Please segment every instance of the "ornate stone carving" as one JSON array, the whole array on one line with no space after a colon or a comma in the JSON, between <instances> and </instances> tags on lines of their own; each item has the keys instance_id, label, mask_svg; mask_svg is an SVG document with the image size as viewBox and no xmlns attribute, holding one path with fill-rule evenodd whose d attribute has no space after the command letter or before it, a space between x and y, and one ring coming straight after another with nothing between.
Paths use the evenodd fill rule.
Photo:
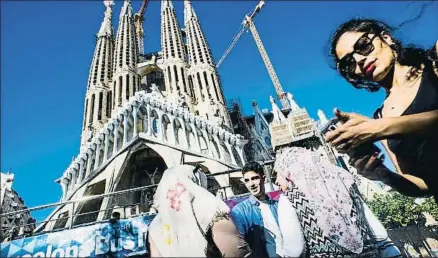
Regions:
<instances>
[{"instance_id":1,"label":"ornate stone carving","mask_svg":"<svg viewBox=\"0 0 438 258\"><path fill-rule=\"evenodd\" d=\"M96 153L96 144L106 142L106 137L110 137L114 134L114 130L118 130L123 121L124 117L131 118L134 112L134 108L139 109L143 107L147 109L149 104L151 117L155 113L162 118L165 114L171 119L179 119L180 123L188 128L196 134L206 137L207 134L217 136L218 144L230 144L234 147L240 149L246 142L242 136L232 134L222 128L223 120L220 113L221 109L219 104L214 104L211 99L213 110L211 121L191 113L186 107L187 99L183 94L179 94L179 104L171 103L165 99L157 87L153 85L150 93L142 92L138 92L115 113L99 131L95 136L91 138L85 148L74 160L67 169L60 181L65 180L71 180L71 168L78 172L80 162L86 161ZM147 119L147 112L137 112L138 119ZM119 138L124 136L119 134ZM101 162L105 163L106 159ZM98 164L97 168L102 165ZM155 135L150 137L156 137Z\"/></svg>"}]
</instances>

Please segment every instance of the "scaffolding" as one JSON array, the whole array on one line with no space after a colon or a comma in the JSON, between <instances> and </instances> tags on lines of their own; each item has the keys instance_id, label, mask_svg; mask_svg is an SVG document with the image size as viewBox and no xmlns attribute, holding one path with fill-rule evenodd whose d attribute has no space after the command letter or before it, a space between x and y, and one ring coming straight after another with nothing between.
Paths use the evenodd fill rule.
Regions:
<instances>
[{"instance_id":1,"label":"scaffolding","mask_svg":"<svg viewBox=\"0 0 438 258\"><path fill-rule=\"evenodd\" d=\"M233 130L235 134L239 134L243 136L249 142L245 145L244 150L248 162L254 160L253 137L250 127L247 122L244 114L245 114L239 97L234 99L229 99L227 102L227 108L230 115L231 121L233 125Z\"/></svg>"}]
</instances>

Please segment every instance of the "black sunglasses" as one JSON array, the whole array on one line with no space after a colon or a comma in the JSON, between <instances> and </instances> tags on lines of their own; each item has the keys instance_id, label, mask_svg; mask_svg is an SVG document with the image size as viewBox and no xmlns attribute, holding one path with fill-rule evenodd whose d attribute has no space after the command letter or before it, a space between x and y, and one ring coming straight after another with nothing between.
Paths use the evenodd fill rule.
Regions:
<instances>
[{"instance_id":1,"label":"black sunglasses","mask_svg":"<svg viewBox=\"0 0 438 258\"><path fill-rule=\"evenodd\" d=\"M353 49L355 49L350 53L348 54L338 61L338 68L341 73L346 74L351 74L355 71L357 63L353 55L356 53L361 55L363 56L367 56L374 50L374 46L372 43L374 39L378 36L378 34L373 32L368 32L363 35L358 39L354 45ZM374 33L374 34L370 39L369 34Z\"/></svg>"}]
</instances>

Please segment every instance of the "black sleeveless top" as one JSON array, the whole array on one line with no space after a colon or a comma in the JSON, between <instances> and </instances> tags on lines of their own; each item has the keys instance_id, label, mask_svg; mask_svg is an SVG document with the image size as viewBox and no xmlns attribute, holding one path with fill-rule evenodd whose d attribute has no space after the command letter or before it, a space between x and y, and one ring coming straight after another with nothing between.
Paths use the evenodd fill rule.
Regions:
<instances>
[{"instance_id":1,"label":"black sleeveless top","mask_svg":"<svg viewBox=\"0 0 438 258\"><path fill-rule=\"evenodd\" d=\"M404 161L412 167L412 175L420 177L427 183L432 193L437 199L438 195L438 132L431 135L420 136L404 135L395 137L387 140L389 149L397 156L397 159ZM413 101L402 114L401 116L421 113L436 110L438 110L438 77L434 71L432 62L425 63L425 69L422 75L421 82L416 96ZM381 114L383 105L377 109L374 115L375 119L383 117Z\"/></svg>"}]
</instances>

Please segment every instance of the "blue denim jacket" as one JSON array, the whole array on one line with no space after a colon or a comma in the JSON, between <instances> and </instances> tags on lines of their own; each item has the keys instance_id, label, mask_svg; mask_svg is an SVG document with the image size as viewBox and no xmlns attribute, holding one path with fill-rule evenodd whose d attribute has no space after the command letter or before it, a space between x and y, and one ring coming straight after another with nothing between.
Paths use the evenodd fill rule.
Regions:
<instances>
[{"instance_id":1,"label":"blue denim jacket","mask_svg":"<svg viewBox=\"0 0 438 258\"><path fill-rule=\"evenodd\" d=\"M237 228L249 245L255 254L255 257L277 257L276 250L275 239L266 239L264 229L263 220L259 206L260 201L251 195L249 198L236 205L231 212L231 217ZM278 201L271 199L267 196L265 201L262 201L269 205L271 211L277 223L278 223L278 215L277 211L278 205Z\"/></svg>"}]
</instances>

